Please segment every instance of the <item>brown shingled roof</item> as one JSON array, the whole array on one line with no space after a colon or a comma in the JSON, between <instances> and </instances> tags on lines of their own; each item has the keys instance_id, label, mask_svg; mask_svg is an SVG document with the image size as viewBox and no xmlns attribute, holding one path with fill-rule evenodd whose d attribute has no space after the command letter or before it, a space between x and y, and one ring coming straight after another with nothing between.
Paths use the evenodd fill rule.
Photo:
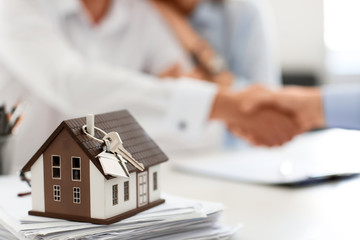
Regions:
<instances>
[{"instance_id":1,"label":"brown shingled roof","mask_svg":"<svg viewBox=\"0 0 360 240\"><path fill-rule=\"evenodd\" d=\"M95 126L103 130L108 133L112 131L118 132L123 142L124 148L131 153L134 158L141 163L143 163L145 168L167 161L168 158L154 141L149 136L127 110L95 115ZM62 130L65 129L69 131L71 135L99 170L106 178L110 178L110 176L105 176L100 164L96 156L103 151L102 145L84 134L81 128L86 124L86 117L63 121L37 152L23 168L22 171L29 171L33 164ZM130 164L126 164L129 172L138 171L135 167ZM101 139L103 136L97 131L95 131L95 137Z\"/></svg>"}]
</instances>

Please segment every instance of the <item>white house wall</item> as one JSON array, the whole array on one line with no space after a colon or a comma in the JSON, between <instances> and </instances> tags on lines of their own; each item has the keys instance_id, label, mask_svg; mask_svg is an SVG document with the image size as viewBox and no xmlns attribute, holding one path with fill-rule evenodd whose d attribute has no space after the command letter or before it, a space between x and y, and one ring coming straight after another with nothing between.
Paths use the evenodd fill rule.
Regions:
<instances>
[{"instance_id":1,"label":"white house wall","mask_svg":"<svg viewBox=\"0 0 360 240\"><path fill-rule=\"evenodd\" d=\"M31 167L31 182L32 188L31 186L32 196L32 209L35 211L41 212L45 212L45 207L44 180L44 164L43 155L41 155L35 162Z\"/></svg>"},{"instance_id":2,"label":"white house wall","mask_svg":"<svg viewBox=\"0 0 360 240\"><path fill-rule=\"evenodd\" d=\"M137 208L137 197L136 176L136 172L131 173L129 178L119 177L108 180L105 183L105 218L107 218L115 216L133 209ZM112 190L112 186L118 183L118 204L114 205L113 206ZM129 200L124 202L124 182L129 180Z\"/></svg>"},{"instance_id":3,"label":"white house wall","mask_svg":"<svg viewBox=\"0 0 360 240\"><path fill-rule=\"evenodd\" d=\"M91 218L105 219L105 205L104 201L105 197L105 188L104 190L106 178L105 180L105 178L92 162L90 160L90 196Z\"/></svg>"},{"instance_id":4,"label":"white house wall","mask_svg":"<svg viewBox=\"0 0 360 240\"><path fill-rule=\"evenodd\" d=\"M149 168L149 201L150 203L159 199L160 199L161 189L161 183L160 176L161 178L160 169L160 165L156 165ZM156 172L157 172L157 190L154 190L154 182L153 173Z\"/></svg>"}]
</instances>

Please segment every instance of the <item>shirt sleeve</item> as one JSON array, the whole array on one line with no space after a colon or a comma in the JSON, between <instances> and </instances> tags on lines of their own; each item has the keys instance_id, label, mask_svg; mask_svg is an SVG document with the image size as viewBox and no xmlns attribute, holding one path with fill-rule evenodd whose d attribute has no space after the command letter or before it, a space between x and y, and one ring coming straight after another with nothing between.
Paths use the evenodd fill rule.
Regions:
<instances>
[{"instance_id":1,"label":"shirt sleeve","mask_svg":"<svg viewBox=\"0 0 360 240\"><path fill-rule=\"evenodd\" d=\"M0 60L13 73L20 83L48 104L65 113L78 115L93 112L93 113L115 110L123 108L141 111L151 111L159 113L159 120L167 119L174 130L180 125L176 120L181 118L188 127L182 129L183 135L194 135L193 131L199 131L198 127L204 125L208 118L209 113L217 88L211 84L202 83L200 87L196 80L165 80L161 81L153 77L102 63L92 63L83 57L69 44L64 36L54 26L38 1L16 0L0 1ZM193 98L196 94L198 100L195 104ZM191 113L191 117L184 117Z\"/></svg>"},{"instance_id":2,"label":"shirt sleeve","mask_svg":"<svg viewBox=\"0 0 360 240\"><path fill-rule=\"evenodd\" d=\"M326 86L322 89L324 113L327 127L333 127L353 129L360 129L360 84L355 84L341 85L337 84L335 85L330 85Z\"/></svg>"}]
</instances>

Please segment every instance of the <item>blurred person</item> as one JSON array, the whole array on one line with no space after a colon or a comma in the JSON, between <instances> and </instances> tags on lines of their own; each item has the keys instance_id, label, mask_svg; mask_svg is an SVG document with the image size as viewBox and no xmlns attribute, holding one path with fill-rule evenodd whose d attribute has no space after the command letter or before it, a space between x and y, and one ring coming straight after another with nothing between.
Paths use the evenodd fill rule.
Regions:
<instances>
[{"instance_id":1,"label":"blurred person","mask_svg":"<svg viewBox=\"0 0 360 240\"><path fill-rule=\"evenodd\" d=\"M271 32L271 18L268 13L266 1L239 0L241 1L225 0L151 0L164 18L185 50L195 59L195 67L189 72L182 72L176 64L160 76L168 76L177 77L184 75L207 80L211 79L218 84L226 87L230 85L232 89L242 89L246 86L258 83L268 86L280 86L279 68L274 51L273 36ZM220 138L226 147L237 148L245 146L242 141L234 138L231 133L224 134L224 129L217 125L217 136L226 136ZM204 73L202 66L217 66ZM216 126L212 126L212 130L216 130Z\"/></svg>"},{"instance_id":2,"label":"blurred person","mask_svg":"<svg viewBox=\"0 0 360 240\"><path fill-rule=\"evenodd\" d=\"M160 81L155 77L139 73L139 71L155 75L169 67L171 63L181 63L184 68L191 66L190 61L158 14L148 2L143 0L132 1L122 0L115 1L103 0L64 1L60 0L49 1L45 0L0 0L0 60L7 72L10 85L4 91L11 95L16 91L20 97L30 103L14 149L14 169L18 168L31 157L34 152L62 120L75 116L82 116L88 113L99 113L124 108L129 109L149 133L153 136L158 130L168 132L176 138L195 139L209 120L217 120L239 127L248 137L268 146L279 145L288 140L299 130L291 115L277 112L270 108L254 114L243 114L238 104L252 93L252 88L242 92L237 92L226 89L220 89L214 84L184 78L177 81L167 80Z\"/></svg>"}]
</instances>

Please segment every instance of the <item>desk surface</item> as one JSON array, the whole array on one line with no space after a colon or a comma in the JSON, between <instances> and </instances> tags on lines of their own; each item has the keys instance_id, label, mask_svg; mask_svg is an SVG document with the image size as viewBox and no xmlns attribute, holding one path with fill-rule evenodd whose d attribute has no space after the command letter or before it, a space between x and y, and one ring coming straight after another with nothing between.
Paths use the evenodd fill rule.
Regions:
<instances>
[{"instance_id":1,"label":"desk surface","mask_svg":"<svg viewBox=\"0 0 360 240\"><path fill-rule=\"evenodd\" d=\"M324 239L328 240L335 239L360 239L360 178L337 182L328 183L311 187L294 189L281 187L247 184L249 183L234 182L189 174L173 170L173 161L181 161L180 157L165 164L162 182L164 192L202 200L223 202L227 208L224 214L224 223L235 225L239 223L244 224L239 237L244 240L272 240L292 240L309 239L313 240Z\"/></svg>"}]
</instances>

